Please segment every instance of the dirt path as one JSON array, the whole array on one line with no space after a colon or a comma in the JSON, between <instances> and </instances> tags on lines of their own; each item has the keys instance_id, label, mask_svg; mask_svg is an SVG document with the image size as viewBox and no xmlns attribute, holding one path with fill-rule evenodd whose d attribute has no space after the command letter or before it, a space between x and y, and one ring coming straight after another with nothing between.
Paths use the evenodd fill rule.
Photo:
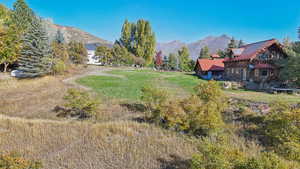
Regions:
<instances>
[{"instance_id":1,"label":"dirt path","mask_svg":"<svg viewBox=\"0 0 300 169\"><path fill-rule=\"evenodd\" d=\"M67 84L65 85L70 85L74 87L80 88L86 90L92 90L91 88L81 85L77 83L76 84L76 80L87 76L94 76L92 75L99 76L105 76L121 78L125 79L126 77L120 75L110 74L106 72L113 70L112 68L102 67L90 67L91 70L89 70L85 73L78 75L73 76L69 78L63 80L63 83Z\"/></svg>"}]
</instances>

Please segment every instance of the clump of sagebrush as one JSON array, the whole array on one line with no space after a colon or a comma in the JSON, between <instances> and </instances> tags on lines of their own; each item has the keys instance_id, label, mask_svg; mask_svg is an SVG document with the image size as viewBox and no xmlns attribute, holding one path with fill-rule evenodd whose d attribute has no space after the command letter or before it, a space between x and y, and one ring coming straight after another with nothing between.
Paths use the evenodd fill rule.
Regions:
<instances>
[{"instance_id":1,"label":"clump of sagebrush","mask_svg":"<svg viewBox=\"0 0 300 169\"><path fill-rule=\"evenodd\" d=\"M23 158L19 155L15 153L0 153L0 168L3 169L38 169L42 168L42 166L41 162L30 160L25 159Z\"/></svg>"},{"instance_id":2,"label":"clump of sagebrush","mask_svg":"<svg viewBox=\"0 0 300 169\"><path fill-rule=\"evenodd\" d=\"M235 141L231 136L222 134L216 137L206 137L201 140L199 144L199 153L195 154L192 158L190 163L191 169L225 169L299 169L299 164L287 161L286 161L274 153L272 152L262 152L248 153L256 149L260 150L252 144L245 142L240 144Z\"/></svg>"},{"instance_id":3,"label":"clump of sagebrush","mask_svg":"<svg viewBox=\"0 0 300 169\"><path fill-rule=\"evenodd\" d=\"M77 89L70 89L67 91L67 95L63 98L68 102L65 104L66 110L64 111L65 115L69 115L73 117L85 118L89 118L95 116L97 112L97 109L100 103L98 98L94 97L91 96L88 92L79 90Z\"/></svg>"},{"instance_id":4,"label":"clump of sagebrush","mask_svg":"<svg viewBox=\"0 0 300 169\"><path fill-rule=\"evenodd\" d=\"M260 126L260 130L264 136L263 143L267 146L271 146L274 150L276 152L284 157L289 160L295 160L300 162L300 108L294 107L284 102L278 101L271 104L271 109L270 113L265 116L264 122Z\"/></svg>"},{"instance_id":5,"label":"clump of sagebrush","mask_svg":"<svg viewBox=\"0 0 300 169\"><path fill-rule=\"evenodd\" d=\"M221 113L226 109L227 105L227 100L216 81L210 81L207 83L203 83L199 85L195 88L195 94L186 99L181 100L175 97L170 97L170 94L166 91L157 88L149 87L144 87L142 90L142 98L148 111L148 118L154 122L166 128L173 129L177 131L181 131L195 135L207 135L218 132L223 128L224 124Z\"/></svg>"}]
</instances>

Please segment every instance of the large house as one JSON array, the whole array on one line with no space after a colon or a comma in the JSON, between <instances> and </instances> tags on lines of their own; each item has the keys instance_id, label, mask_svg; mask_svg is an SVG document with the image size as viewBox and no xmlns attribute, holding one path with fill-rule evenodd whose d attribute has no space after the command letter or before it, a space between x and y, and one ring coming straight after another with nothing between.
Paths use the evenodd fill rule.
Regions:
<instances>
[{"instance_id":1,"label":"large house","mask_svg":"<svg viewBox=\"0 0 300 169\"><path fill-rule=\"evenodd\" d=\"M100 58L97 56L95 56L96 48L100 45L96 44L86 44L85 46L87 50L88 54L88 60L87 64L94 65L101 65L101 61L100 63L99 60Z\"/></svg>"},{"instance_id":2,"label":"large house","mask_svg":"<svg viewBox=\"0 0 300 169\"><path fill-rule=\"evenodd\" d=\"M235 81L254 82L259 84L262 83L267 83L278 80L279 72L281 67L276 63L279 59L287 57L287 56L283 50L282 46L276 39L268 40L250 44L235 49L231 49L231 57L224 60L225 72L225 79L228 80Z\"/></svg>"},{"instance_id":3,"label":"large house","mask_svg":"<svg viewBox=\"0 0 300 169\"><path fill-rule=\"evenodd\" d=\"M224 60L222 57L221 59L219 55L213 54L215 55L211 55L210 58L208 58L198 59L195 67L195 71L198 76L204 79L209 80L213 79L218 80L219 80L223 78L224 66Z\"/></svg>"}]
</instances>

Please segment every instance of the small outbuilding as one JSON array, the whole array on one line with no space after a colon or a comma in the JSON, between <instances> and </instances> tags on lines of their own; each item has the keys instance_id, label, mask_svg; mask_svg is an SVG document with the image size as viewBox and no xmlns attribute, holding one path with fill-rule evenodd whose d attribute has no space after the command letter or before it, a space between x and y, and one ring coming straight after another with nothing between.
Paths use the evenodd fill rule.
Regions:
<instances>
[{"instance_id":1,"label":"small outbuilding","mask_svg":"<svg viewBox=\"0 0 300 169\"><path fill-rule=\"evenodd\" d=\"M216 80L220 80L223 79L224 69L224 59L222 58L220 58L220 56L216 54L214 54L209 57L211 58L207 58L199 59L197 60L196 65L194 69L196 73L196 75L204 79L208 80L212 80L212 79Z\"/></svg>"}]
</instances>

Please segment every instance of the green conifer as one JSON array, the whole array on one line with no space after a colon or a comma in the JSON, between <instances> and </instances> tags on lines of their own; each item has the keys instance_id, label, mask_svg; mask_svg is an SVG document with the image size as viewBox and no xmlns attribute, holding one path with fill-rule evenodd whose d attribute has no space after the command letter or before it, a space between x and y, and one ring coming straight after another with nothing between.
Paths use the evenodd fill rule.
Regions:
<instances>
[{"instance_id":1,"label":"green conifer","mask_svg":"<svg viewBox=\"0 0 300 169\"><path fill-rule=\"evenodd\" d=\"M24 36L23 41L23 47L21 51L21 55L19 59L19 66L18 70L22 72L20 77L28 78L41 76L46 74L50 72L51 66L51 48L50 46L48 37L46 32L42 24L41 19L36 17L32 22L30 27L28 29Z\"/></svg>"}]
</instances>

